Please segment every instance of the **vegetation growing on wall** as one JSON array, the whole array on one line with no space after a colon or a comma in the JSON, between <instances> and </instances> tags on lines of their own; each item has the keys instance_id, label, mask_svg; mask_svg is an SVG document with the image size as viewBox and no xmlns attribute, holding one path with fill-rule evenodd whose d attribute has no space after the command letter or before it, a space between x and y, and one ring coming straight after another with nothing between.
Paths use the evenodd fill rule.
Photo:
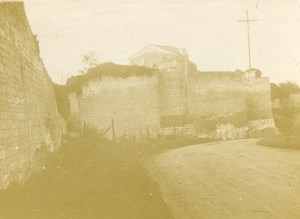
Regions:
<instances>
[{"instance_id":1,"label":"vegetation growing on wall","mask_svg":"<svg viewBox=\"0 0 300 219\"><path fill-rule=\"evenodd\" d=\"M103 76L110 76L114 77L127 78L130 76L152 76L153 74L153 70L149 68L137 66L123 65L119 65L112 63L105 63L97 66L88 70L86 74L83 75L73 76L67 80L66 87L67 85L68 92L76 92L79 96L81 93L81 87L85 84L91 80L95 79L99 79L101 80Z\"/></svg>"},{"instance_id":2,"label":"vegetation growing on wall","mask_svg":"<svg viewBox=\"0 0 300 219\"><path fill-rule=\"evenodd\" d=\"M262 72L258 69L255 69L255 76L257 77L261 77L262 76Z\"/></svg>"},{"instance_id":3,"label":"vegetation growing on wall","mask_svg":"<svg viewBox=\"0 0 300 219\"><path fill-rule=\"evenodd\" d=\"M85 74L89 69L96 67L100 63L98 58L97 53L96 51L88 51L84 56L83 54L82 61L84 63L84 67L81 71L80 70L81 74Z\"/></svg>"},{"instance_id":4,"label":"vegetation growing on wall","mask_svg":"<svg viewBox=\"0 0 300 219\"><path fill-rule=\"evenodd\" d=\"M153 76L153 70L149 68L137 66L122 65L118 65L113 63L104 63L90 69L86 73L81 75L73 76L67 80L66 85L53 84L54 89L57 103L58 110L64 119L67 119L70 113L70 105L68 97L69 93L76 92L79 96L82 91L82 86L87 83L91 80L99 79L100 81L103 76L108 76L126 78L130 76Z\"/></svg>"}]
</instances>

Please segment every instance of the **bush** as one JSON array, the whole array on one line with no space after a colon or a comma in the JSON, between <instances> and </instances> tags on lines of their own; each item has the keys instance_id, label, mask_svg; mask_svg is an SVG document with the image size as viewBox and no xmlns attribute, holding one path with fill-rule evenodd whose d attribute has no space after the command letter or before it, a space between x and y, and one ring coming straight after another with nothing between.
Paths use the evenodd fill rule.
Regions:
<instances>
[{"instance_id":1,"label":"bush","mask_svg":"<svg viewBox=\"0 0 300 219\"><path fill-rule=\"evenodd\" d=\"M283 134L289 134L294 127L295 127L296 109L294 108L287 107L283 107L278 109L273 109L273 113L275 124L279 131Z\"/></svg>"},{"instance_id":2,"label":"bush","mask_svg":"<svg viewBox=\"0 0 300 219\"><path fill-rule=\"evenodd\" d=\"M152 76L153 74L153 69L148 68L139 66L122 65L118 65L113 63L104 63L88 70L86 74L81 75L73 76L67 80L66 86L68 90L69 93L74 92L76 92L78 96L79 95L81 94L82 90L82 86L90 81L90 80L97 79L101 80L103 76L108 76L126 78L133 75L138 76Z\"/></svg>"},{"instance_id":3,"label":"bush","mask_svg":"<svg viewBox=\"0 0 300 219\"><path fill-rule=\"evenodd\" d=\"M287 81L288 82L281 83L278 85L274 83L271 83L270 86L271 92L271 96L272 100L280 99L281 101L286 100L289 98L290 94L297 93L299 93L300 92L300 88L297 84L293 82Z\"/></svg>"}]
</instances>

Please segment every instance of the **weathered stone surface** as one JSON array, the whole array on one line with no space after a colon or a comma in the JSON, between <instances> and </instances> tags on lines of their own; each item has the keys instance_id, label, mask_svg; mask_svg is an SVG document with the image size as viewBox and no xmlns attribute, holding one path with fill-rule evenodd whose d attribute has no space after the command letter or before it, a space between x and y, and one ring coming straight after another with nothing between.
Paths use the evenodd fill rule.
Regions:
<instances>
[{"instance_id":1,"label":"weathered stone surface","mask_svg":"<svg viewBox=\"0 0 300 219\"><path fill-rule=\"evenodd\" d=\"M38 164L44 149L51 152L56 151L60 145L61 135L61 126L62 120L58 113L51 80L47 73L39 54L39 46L36 37L32 32L25 13L23 3L19 2L1 2L0 5L0 188L6 188L12 181L23 182L28 178L34 169L38 168Z\"/></svg>"},{"instance_id":2,"label":"weathered stone surface","mask_svg":"<svg viewBox=\"0 0 300 219\"><path fill-rule=\"evenodd\" d=\"M115 129L117 136L135 136L140 137L141 134L145 136L149 135L156 136L160 127L160 123L158 99L158 91L157 78L152 76L138 77L133 76L126 78L104 77L100 80L94 80L83 86L82 90L82 94L78 96L73 92L69 97L70 101L71 113L80 119L81 127L94 127L103 132L111 126L111 119L114 119ZM111 131L107 134L111 137Z\"/></svg>"}]
</instances>

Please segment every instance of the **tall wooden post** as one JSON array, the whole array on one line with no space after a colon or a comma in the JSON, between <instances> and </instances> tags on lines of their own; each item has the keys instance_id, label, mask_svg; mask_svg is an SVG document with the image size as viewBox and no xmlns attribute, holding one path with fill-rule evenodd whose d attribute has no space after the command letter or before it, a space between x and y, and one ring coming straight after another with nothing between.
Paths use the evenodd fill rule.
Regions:
<instances>
[{"instance_id":1,"label":"tall wooden post","mask_svg":"<svg viewBox=\"0 0 300 219\"><path fill-rule=\"evenodd\" d=\"M250 70L252 66L251 61L251 53L250 38L250 22L253 22L258 20L250 19L249 20L248 11L247 9L246 11L246 20L238 20L238 22L246 22L247 24L247 31L248 47L248 60L249 68Z\"/></svg>"},{"instance_id":2,"label":"tall wooden post","mask_svg":"<svg viewBox=\"0 0 300 219\"><path fill-rule=\"evenodd\" d=\"M149 140L150 139L150 135L148 127L146 130L147 130L147 139Z\"/></svg>"},{"instance_id":3,"label":"tall wooden post","mask_svg":"<svg viewBox=\"0 0 300 219\"><path fill-rule=\"evenodd\" d=\"M140 140L142 140L143 136L142 127L140 125Z\"/></svg>"},{"instance_id":4,"label":"tall wooden post","mask_svg":"<svg viewBox=\"0 0 300 219\"><path fill-rule=\"evenodd\" d=\"M112 139L115 144L116 142L116 136L114 123L114 119L112 117L111 121L112 133Z\"/></svg>"}]
</instances>

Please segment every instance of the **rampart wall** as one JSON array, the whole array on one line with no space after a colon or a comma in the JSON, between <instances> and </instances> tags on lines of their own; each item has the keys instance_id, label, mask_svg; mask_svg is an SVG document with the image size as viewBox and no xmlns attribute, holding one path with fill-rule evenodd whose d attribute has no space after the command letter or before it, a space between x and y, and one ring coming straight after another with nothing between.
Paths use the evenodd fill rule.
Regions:
<instances>
[{"instance_id":1,"label":"rampart wall","mask_svg":"<svg viewBox=\"0 0 300 219\"><path fill-rule=\"evenodd\" d=\"M246 101L246 92L245 87L243 83L243 77L242 73L229 72L206 72L199 72L193 74L190 79L189 92L189 110L191 115L196 116L210 115L223 114L242 113L246 113L247 109Z\"/></svg>"},{"instance_id":2,"label":"rampart wall","mask_svg":"<svg viewBox=\"0 0 300 219\"><path fill-rule=\"evenodd\" d=\"M249 123L252 129L256 129L260 126L274 128L271 107L270 90L268 78L262 78L259 69L250 69L245 72L238 70L234 72L199 72L196 65L189 61L186 50L168 46L154 45L149 45L134 55L129 59L131 67L146 67L157 73L150 80L146 79L148 86L144 87L145 82L141 78L133 77L126 79L122 79L115 77L101 81L91 80L85 85L83 95L74 98L74 94L70 95L71 108L75 109L80 119L100 127L107 127L110 123L110 118L115 118L121 126L120 130L132 130L136 133L139 126L143 126L143 120L151 114L152 122L151 127L162 128L162 134L166 128L174 130L179 127L184 128L194 126L200 132L204 126L212 128L203 131L215 131L216 125L211 123L224 124L230 124L239 127L247 127L247 122L261 120L256 123ZM127 104L139 106L137 111L129 112ZM129 66L119 66L124 70L123 75L130 74ZM139 115L140 111L145 111L139 116L131 117L132 113ZM106 65L99 65L99 70Z\"/></svg>"},{"instance_id":3,"label":"rampart wall","mask_svg":"<svg viewBox=\"0 0 300 219\"><path fill-rule=\"evenodd\" d=\"M0 3L0 188L5 188L13 181L22 182L26 180L35 169L39 168L43 153L56 151L60 145L61 135L61 118L58 113L51 80L48 75L43 63L39 55L39 47L36 38L32 33L24 10L24 6L22 2L12 3Z\"/></svg>"},{"instance_id":4,"label":"rampart wall","mask_svg":"<svg viewBox=\"0 0 300 219\"><path fill-rule=\"evenodd\" d=\"M96 128L103 133L110 127L112 122L111 119L114 119L115 132L118 137L134 137L139 138L143 136L146 137L155 137L158 133L160 126L159 101L159 94L157 78L156 76L131 76L126 78L105 76L100 79L90 81L82 87L82 93L78 95L74 93L69 96L71 109L71 114L76 115L80 119L81 127L87 126ZM106 135L106 137L111 137L112 131L110 130Z\"/></svg>"},{"instance_id":5,"label":"rampart wall","mask_svg":"<svg viewBox=\"0 0 300 219\"><path fill-rule=\"evenodd\" d=\"M144 129L151 136L155 136L160 133L163 134L162 128L166 128L185 127L193 124L196 129L201 132L207 132L208 122L212 119L218 122L231 124L237 127L248 127L252 129L262 129L275 127L272 114L269 83L268 78L255 77L249 78L245 78L245 73L240 71L230 72L198 72L193 67L191 71L186 72L184 68L186 66L182 55L176 59L171 56L164 56L165 60L169 64L160 65L155 69L156 74L149 76L133 76L126 78L112 76L91 80L82 86L82 93L79 95L74 93L69 96L71 107L71 113L81 120L81 127L88 125L95 127L104 131L111 125L111 118L114 118L117 136L134 136L138 138L143 135Z\"/></svg>"},{"instance_id":6,"label":"rampart wall","mask_svg":"<svg viewBox=\"0 0 300 219\"><path fill-rule=\"evenodd\" d=\"M256 77L254 78L248 78L244 79L245 87L245 88L247 92L247 99L246 99L248 111L247 109L247 116L249 121L251 121L263 119L273 119L272 107L269 78L265 77Z\"/></svg>"},{"instance_id":7,"label":"rampart wall","mask_svg":"<svg viewBox=\"0 0 300 219\"><path fill-rule=\"evenodd\" d=\"M158 69L159 72L158 77L159 97L160 113L163 118L163 123L166 123L166 126L171 121L167 121L178 116L188 115L187 96L187 60L188 62L187 55L182 55L167 53L150 52L145 54L141 57L137 57L129 63L132 65L146 66L146 67Z\"/></svg>"}]
</instances>

